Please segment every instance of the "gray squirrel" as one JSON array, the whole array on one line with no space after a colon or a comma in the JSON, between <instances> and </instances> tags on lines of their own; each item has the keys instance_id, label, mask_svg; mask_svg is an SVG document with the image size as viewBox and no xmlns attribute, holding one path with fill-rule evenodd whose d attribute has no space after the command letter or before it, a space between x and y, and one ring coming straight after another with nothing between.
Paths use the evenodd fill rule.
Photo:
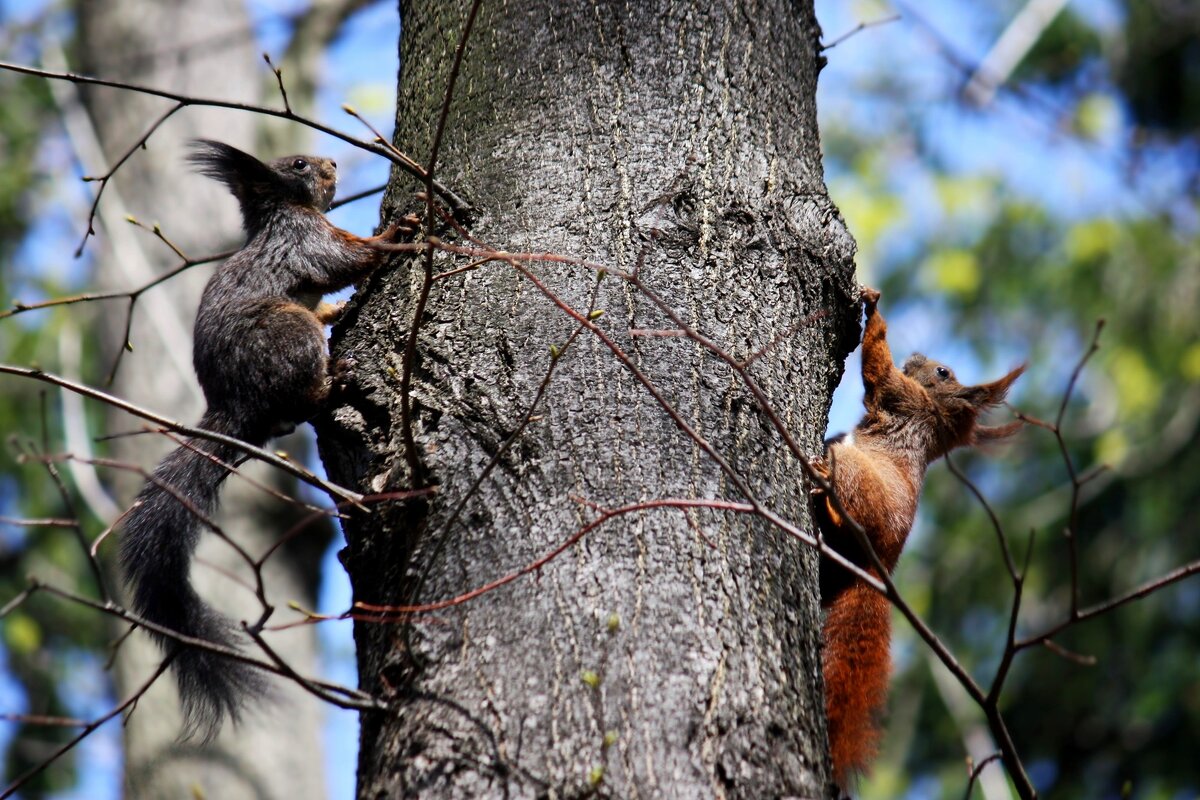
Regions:
<instances>
[{"instance_id":1,"label":"gray squirrel","mask_svg":"<svg viewBox=\"0 0 1200 800\"><path fill-rule=\"evenodd\" d=\"M330 364L324 327L336 319L341 309L320 300L322 295L353 284L386 261L387 251L376 245L392 243L412 229L392 224L378 237L360 238L331 224L325 216L336 189L336 163L325 158L297 154L266 163L227 144L198 139L188 159L205 175L224 183L239 201L247 243L216 270L204 289L195 324L193 363L208 406L197 427L236 438L256 446L314 416L325 406L335 383L345 379L346 363ZM217 509L220 487L241 454L237 447L192 437L162 460L136 499L124 523L120 557L135 612L144 619L182 635L235 648L234 623L209 607L188 582L190 564L203 524ZM186 735L214 736L226 717L237 720L247 698L262 691L263 680L253 667L151 632L168 654L179 686Z\"/></svg>"}]
</instances>

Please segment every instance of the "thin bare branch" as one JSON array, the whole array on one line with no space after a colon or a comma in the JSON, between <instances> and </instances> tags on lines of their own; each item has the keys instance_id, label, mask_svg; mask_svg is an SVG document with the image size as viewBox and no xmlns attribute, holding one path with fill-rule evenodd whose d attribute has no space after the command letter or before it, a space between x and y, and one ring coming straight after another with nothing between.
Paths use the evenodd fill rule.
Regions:
<instances>
[{"instance_id":1,"label":"thin bare branch","mask_svg":"<svg viewBox=\"0 0 1200 800\"><path fill-rule=\"evenodd\" d=\"M405 452L404 457L408 467L413 488L418 488L425 482L425 470L418 452L413 431L411 386L416 356L417 342L433 281L433 247L427 247L424 254L422 283L416 301L409 333L403 354L399 389L400 401L400 425ZM449 75L424 177L426 206L426 237L432 243L436 222L434 191L434 175L458 76L481 0L474 0L459 38Z\"/></svg>"},{"instance_id":2,"label":"thin bare branch","mask_svg":"<svg viewBox=\"0 0 1200 800\"><path fill-rule=\"evenodd\" d=\"M292 460L229 436L198 428L186 426L168 418L91 387L62 378L35 368L27 368L0 364L0 374L6 373L49 383L104 403L161 426L167 430L228 445L293 476L336 497L358 504L363 499L361 494L339 486L315 475Z\"/></svg>"},{"instance_id":3,"label":"thin bare branch","mask_svg":"<svg viewBox=\"0 0 1200 800\"><path fill-rule=\"evenodd\" d=\"M1072 625L1097 617L1129 603L1141 599L1162 589L1200 573L1200 560L1190 562L1156 578L1145 582L1133 589L1110 599L1080 610L1061 621L1036 634L1030 636L1017 642L1015 647L1022 649L1037 645L1044 645L1053 637Z\"/></svg>"},{"instance_id":4,"label":"thin bare branch","mask_svg":"<svg viewBox=\"0 0 1200 800\"><path fill-rule=\"evenodd\" d=\"M116 290L101 292L82 293L31 303L14 301L11 308L0 312L0 320L26 312L79 303L113 299L133 299L191 267L223 259L235 254L236 250L229 250L195 259L186 259L181 263L144 284L131 290Z\"/></svg>"},{"instance_id":5,"label":"thin bare branch","mask_svg":"<svg viewBox=\"0 0 1200 800\"><path fill-rule=\"evenodd\" d=\"M71 517L79 521L80 517L72 495L68 490L55 464L51 460L38 458L39 454L36 448L30 443L23 448L18 444L18 462L27 458L40 461L57 490L61 501ZM78 523L70 527L89 567L99 597L107 602L111 597L103 571L85 535L82 525Z\"/></svg>"},{"instance_id":6,"label":"thin bare branch","mask_svg":"<svg viewBox=\"0 0 1200 800\"><path fill-rule=\"evenodd\" d=\"M982 771L992 762L1002 759L1002 753L997 751L980 760L977 764L972 765L971 761L968 757L967 768L968 766L968 782L965 789L964 796L964 800L970 800L975 785Z\"/></svg>"},{"instance_id":7,"label":"thin bare branch","mask_svg":"<svg viewBox=\"0 0 1200 800\"><path fill-rule=\"evenodd\" d=\"M375 142L367 142L319 122L284 110L244 103L211 98L202 98L161 89L120 81L104 79L70 72L59 72L35 68L30 66L0 61L0 69L16 73L86 85L94 85L120 89L174 101L182 106L210 107L257 114L288 120L341 140L357 148L385 157L419 180L429 183L434 191L451 205L457 213L469 211L472 206L437 180L425 180L428 176L411 158L399 159L387 148Z\"/></svg>"},{"instance_id":8,"label":"thin bare branch","mask_svg":"<svg viewBox=\"0 0 1200 800\"><path fill-rule=\"evenodd\" d=\"M293 113L290 105L282 77L282 69L275 66L270 57L269 53L263 51L262 58L274 74L285 110L289 114Z\"/></svg>"},{"instance_id":9,"label":"thin bare branch","mask_svg":"<svg viewBox=\"0 0 1200 800\"><path fill-rule=\"evenodd\" d=\"M86 230L74 254L75 258L79 258L82 254L88 240L91 236L95 235L94 223L102 196L110 181L115 174L137 150L144 148L149 138L169 119L176 113L185 107L185 103L178 103L158 117L152 125L132 144L119 156L105 174L98 176L86 176L82 179L86 182L99 181L100 185L94 198L88 217ZM5 65L0 64L0 68L6 68Z\"/></svg>"},{"instance_id":10,"label":"thin bare branch","mask_svg":"<svg viewBox=\"0 0 1200 800\"><path fill-rule=\"evenodd\" d=\"M822 44L820 50L825 51L830 50L843 42L867 29L895 22L902 18L898 12L878 19L860 22L846 33L842 34L826 44Z\"/></svg>"},{"instance_id":11,"label":"thin bare branch","mask_svg":"<svg viewBox=\"0 0 1200 800\"><path fill-rule=\"evenodd\" d=\"M526 575L539 571L590 533L610 520L620 516L654 509L671 508L683 509L701 508L751 514L756 510L749 504L717 500L701 500L668 498L631 504L610 510L603 510L600 516L578 529L556 547L531 563L479 587L450 599L430 603L393 606L372 604L360 601L353 604L355 609L380 615L380 621L436 611L463 604L512 582Z\"/></svg>"},{"instance_id":12,"label":"thin bare branch","mask_svg":"<svg viewBox=\"0 0 1200 800\"><path fill-rule=\"evenodd\" d=\"M199 649L278 675L284 675L274 664L256 659L235 648L225 646L206 640L184 635L169 628L153 623L122 607L111 603L101 603L38 581L31 581L31 589L44 592L68 601L120 619L147 630L152 631L180 644ZM363 710L380 710L388 707L382 701L365 692L325 681L308 679L313 684L360 702L359 708Z\"/></svg>"},{"instance_id":13,"label":"thin bare branch","mask_svg":"<svg viewBox=\"0 0 1200 800\"><path fill-rule=\"evenodd\" d=\"M77 735L65 743L49 756L11 782L0 794L0 800L11 797L27 783L76 746L96 729L129 708L135 705L137 701L162 675L168 667L172 659L167 657L158 667L146 682L139 687L125 700L103 715L85 724Z\"/></svg>"},{"instance_id":14,"label":"thin bare branch","mask_svg":"<svg viewBox=\"0 0 1200 800\"><path fill-rule=\"evenodd\" d=\"M1047 639L1042 643L1048 650L1065 659L1084 666L1093 666L1097 663L1097 659L1093 656L1086 655L1069 650L1051 639Z\"/></svg>"},{"instance_id":15,"label":"thin bare branch","mask_svg":"<svg viewBox=\"0 0 1200 800\"><path fill-rule=\"evenodd\" d=\"M1009 546L1003 528L995 511L980 489L961 471L951 455L947 454L944 459L950 472L969 490L983 508L989 519L998 541L1005 564L1010 576L1014 583L1018 582L1020 578Z\"/></svg>"},{"instance_id":16,"label":"thin bare branch","mask_svg":"<svg viewBox=\"0 0 1200 800\"><path fill-rule=\"evenodd\" d=\"M20 518L5 516L0 516L0 524L10 525L20 527L46 527L79 528L80 524L78 520L65 518Z\"/></svg>"}]
</instances>

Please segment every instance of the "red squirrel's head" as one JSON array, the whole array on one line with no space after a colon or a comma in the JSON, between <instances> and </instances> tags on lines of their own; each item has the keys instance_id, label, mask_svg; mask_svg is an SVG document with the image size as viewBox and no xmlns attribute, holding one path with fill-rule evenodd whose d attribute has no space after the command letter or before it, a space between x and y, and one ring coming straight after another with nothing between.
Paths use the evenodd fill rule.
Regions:
<instances>
[{"instance_id":1,"label":"red squirrel's head","mask_svg":"<svg viewBox=\"0 0 1200 800\"><path fill-rule=\"evenodd\" d=\"M1022 425L1021 421L998 426L979 425L977 421L981 413L1003 402L1009 388L1024 371L1024 365L1019 366L993 382L966 387L959 383L949 368L920 354L914 354L903 364L903 373L924 390L938 411L933 459L957 447L1001 439L1014 434Z\"/></svg>"}]
</instances>

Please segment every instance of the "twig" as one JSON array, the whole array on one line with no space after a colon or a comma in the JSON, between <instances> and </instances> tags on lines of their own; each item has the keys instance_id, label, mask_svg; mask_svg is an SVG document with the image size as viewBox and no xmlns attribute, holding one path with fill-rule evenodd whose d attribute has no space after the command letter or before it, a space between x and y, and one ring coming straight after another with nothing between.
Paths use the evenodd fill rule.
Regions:
<instances>
[{"instance_id":1,"label":"twig","mask_svg":"<svg viewBox=\"0 0 1200 800\"><path fill-rule=\"evenodd\" d=\"M290 459L284 458L235 438L204 429L185 426L173 420L88 386L64 379L36 368L24 368L0 363L0 372L33 379L61 387L84 396L97 400L159 425L168 430L194 437L225 444L286 472L301 480L334 496L357 504L361 503L362 495L339 486L315 475Z\"/></svg>"},{"instance_id":2,"label":"twig","mask_svg":"<svg viewBox=\"0 0 1200 800\"><path fill-rule=\"evenodd\" d=\"M10 525L20 527L50 527L77 528L81 525L78 520L65 518L18 518L6 516L0 516L0 524Z\"/></svg>"},{"instance_id":3,"label":"twig","mask_svg":"<svg viewBox=\"0 0 1200 800\"><path fill-rule=\"evenodd\" d=\"M120 155L107 172L100 176L84 176L84 182L99 181L100 185L94 198L87 220L87 228L74 254L74 258L79 258L82 254L88 240L91 236L95 235L94 223L102 196L114 174L122 167L135 152L145 147L147 141L161 126L176 113L185 107L185 103L179 102L161 115L141 136ZM0 69L9 67L0 63Z\"/></svg>"},{"instance_id":4,"label":"twig","mask_svg":"<svg viewBox=\"0 0 1200 800\"><path fill-rule=\"evenodd\" d=\"M100 603L48 584L31 579L30 591L44 591L52 595L120 619L160 635L180 644L201 650L278 675L284 675L274 664L256 659L233 647L218 644L205 639L187 636L167 627L153 623L126 609L111 603ZM380 701L366 692L315 679L308 679L311 683L349 698L358 698L363 710L377 709Z\"/></svg>"},{"instance_id":5,"label":"twig","mask_svg":"<svg viewBox=\"0 0 1200 800\"><path fill-rule=\"evenodd\" d=\"M460 517L470 499L477 494L483 483L505 456L510 448L523 434L528 425L535 419L535 413L549 387L557 366L583 330L583 326L577 326L557 354L552 354L546 371L526 411L517 427L505 439L470 485L433 537L433 546L425 567L409 594L410 602L415 603L421 594L429 571L437 562L454 525ZM598 283L591 300L594 306Z\"/></svg>"},{"instance_id":6,"label":"twig","mask_svg":"<svg viewBox=\"0 0 1200 800\"><path fill-rule=\"evenodd\" d=\"M364 711L369 710L387 710L391 707L384 701L367 695L365 700L357 696L363 693L350 691L344 687L334 687L332 691L327 684L305 678L293 668L272 648L268 645L259 631L243 623L242 628L267 655L278 669L281 675L291 680L307 692L323 701L344 709Z\"/></svg>"},{"instance_id":7,"label":"twig","mask_svg":"<svg viewBox=\"0 0 1200 800\"><path fill-rule=\"evenodd\" d=\"M72 497L54 463L48 459L39 459L56 488L63 504L69 513L78 522L71 529L89 567L99 597L106 602L111 598L103 571L87 539L82 526L78 521L80 517ZM19 460L28 453L22 451L18 444ZM29 450L36 458L38 451L29 445Z\"/></svg>"},{"instance_id":8,"label":"twig","mask_svg":"<svg viewBox=\"0 0 1200 800\"><path fill-rule=\"evenodd\" d=\"M599 517L578 529L560 544L531 563L479 587L449 599L430 603L393 606L355 602L353 608L381 615L380 622L393 617L427 613L463 604L543 568L594 530L610 520L628 514L663 508L705 508L739 513L754 514L755 510L752 505L718 500L701 500L668 498L631 504L615 509L603 510Z\"/></svg>"},{"instance_id":9,"label":"twig","mask_svg":"<svg viewBox=\"0 0 1200 800\"><path fill-rule=\"evenodd\" d=\"M1069 379L1054 425L1053 431L1072 485L1069 509L1068 525L1065 532L1068 542L1070 587L1070 612L1073 617L1078 614L1079 600L1078 535L1078 517L1080 493L1082 487L1065 439L1062 434L1062 425L1068 405L1083 369L1089 360L1099 350L1099 338L1105 324L1105 319L1099 319L1096 325L1090 346L1078 361Z\"/></svg>"},{"instance_id":10,"label":"twig","mask_svg":"<svg viewBox=\"0 0 1200 800\"><path fill-rule=\"evenodd\" d=\"M0 61L0 69L17 73L78 84L102 86L130 91L174 101L183 106L211 107L245 112L289 120L338 139L357 148L385 157L418 179L426 182L427 174L411 159L398 159L385 147L373 142L367 142L324 124L289 111L245 103L209 98L202 98L161 89L120 81L104 79L75 73L50 71L13 63ZM458 212L469 211L472 206L436 179L427 183Z\"/></svg>"},{"instance_id":11,"label":"twig","mask_svg":"<svg viewBox=\"0 0 1200 800\"><path fill-rule=\"evenodd\" d=\"M0 800L12 796L23 786L72 749L81 741L102 725L137 703L140 698L162 675L168 667L172 659L169 657L160 664L147 681L138 688L125 700L100 717L83 725L82 730L74 737L65 743L49 756L14 780L0 795Z\"/></svg>"},{"instance_id":12,"label":"twig","mask_svg":"<svg viewBox=\"0 0 1200 800\"><path fill-rule=\"evenodd\" d=\"M845 33L837 37L829 43L821 45L821 50L825 51L829 50L866 29L887 24L898 21L902 18L901 14L897 13L891 15L873 20L860 22L854 27Z\"/></svg>"},{"instance_id":13,"label":"twig","mask_svg":"<svg viewBox=\"0 0 1200 800\"><path fill-rule=\"evenodd\" d=\"M275 66L272 62L269 53L263 51L262 57L275 76L285 110L289 114L293 113L288 99L286 89L283 82L282 75L282 69Z\"/></svg>"},{"instance_id":14,"label":"twig","mask_svg":"<svg viewBox=\"0 0 1200 800\"><path fill-rule=\"evenodd\" d=\"M1002 753L997 751L980 760L977 764L972 765L968 757L968 782L965 789L964 796L964 800L970 800L974 787L983 769L991 763L1002 758Z\"/></svg>"},{"instance_id":15,"label":"twig","mask_svg":"<svg viewBox=\"0 0 1200 800\"><path fill-rule=\"evenodd\" d=\"M83 293L31 303L15 301L10 309L0 311L0 320L26 312L45 309L63 305L104 300L127 298L132 300L146 291L160 284L191 267L227 258L238 251L230 250L194 259L186 259L175 267L157 276L148 282L131 290L115 290L100 292Z\"/></svg>"},{"instance_id":16,"label":"twig","mask_svg":"<svg viewBox=\"0 0 1200 800\"><path fill-rule=\"evenodd\" d=\"M405 450L404 455L409 470L413 488L419 488L425 481L425 471L418 452L413 429L411 385L415 362L418 338L433 281L433 246L425 249L422 279L403 356L399 390L400 400L400 425ZM426 200L426 237L432 243L435 222L434 175L458 76L481 0L474 0L459 38L449 75L424 177Z\"/></svg>"}]
</instances>

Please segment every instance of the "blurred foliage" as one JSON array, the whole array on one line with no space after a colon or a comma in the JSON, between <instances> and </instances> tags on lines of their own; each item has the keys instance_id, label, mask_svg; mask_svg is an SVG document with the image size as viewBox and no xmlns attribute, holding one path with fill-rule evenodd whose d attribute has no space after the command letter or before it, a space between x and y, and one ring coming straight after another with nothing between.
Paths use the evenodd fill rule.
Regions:
<instances>
[{"instance_id":1,"label":"blurred foliage","mask_svg":"<svg viewBox=\"0 0 1200 800\"><path fill-rule=\"evenodd\" d=\"M1034 45L1015 75L1019 82L1040 82L1083 89L1097 80L1095 68L1102 63L1127 103L1136 124L1152 132L1164 134L1173 138L1194 137L1200 124L1200 4L1186 0L1118 0L1123 23L1118 35L1105 37L1070 7L1058 16Z\"/></svg>"},{"instance_id":2,"label":"blurred foliage","mask_svg":"<svg viewBox=\"0 0 1200 800\"><path fill-rule=\"evenodd\" d=\"M0 227L0 309L10 309L15 301L65 293L52 274L31 274L27 267L26 238L57 190L56 177L46 174L45 153L57 116L45 81L0 72ZM69 717L77 713L67 689L79 652L103 650L112 629L98 622L94 612L38 595L0 620L0 645L3 649L6 706L0 712ZM22 453L60 452L63 442L57 392L35 382L0 376L0 485L0 517L68 519L76 512L64 502L44 464L22 459ZM96 598L96 589L75 531L62 527L24 527L0 521L0 603L6 603L26 588L26 575L51 576L58 585ZM0 321L0 362L24 366L58 367L56 345L61 325L72 317L65 313L37 312ZM3 724L4 784L42 761L77 731L69 727ZM22 798L37 798L75 786L77 777L72 754L44 772L22 789ZM28 37L37 37L37 19L8 26L0 40L0 55L17 60L28 59ZM94 537L96 521L86 518Z\"/></svg>"},{"instance_id":3,"label":"blurred foliage","mask_svg":"<svg viewBox=\"0 0 1200 800\"><path fill-rule=\"evenodd\" d=\"M1139 123L1175 136L1195 136L1200 125L1200 4L1183 0L1123 0L1127 12L1126 43L1119 65L1119 83Z\"/></svg>"},{"instance_id":4,"label":"blurred foliage","mask_svg":"<svg viewBox=\"0 0 1200 800\"><path fill-rule=\"evenodd\" d=\"M29 213L33 205L29 200L36 175L36 157L50 104L49 93L44 81L10 73L0 74L0 93L5 99L0 105L0 259L9 259L30 223Z\"/></svg>"},{"instance_id":5,"label":"blurred foliage","mask_svg":"<svg viewBox=\"0 0 1200 800\"><path fill-rule=\"evenodd\" d=\"M1124 17L1116 27L1094 26L1086 3L1072 3L1043 34L992 109L968 110L957 97L963 66L944 58L947 92L933 104L901 89L875 112L886 119L913 121L893 128L822 124L832 194L860 245L860 270L881 289L892 326L933 355L966 362L958 371L971 380L989 379L1024 359L1030 366L1014 392L1013 405L1038 418L1053 422L1073 368L1085 352L1098 319L1106 319L1099 352L1088 362L1066 412L1063 429L1075 468L1107 467L1085 487L1078 515L1079 591L1082 607L1113 597L1200 556L1200 358L1200 203L1194 195L1155 191L1147 169L1189 169L1200 146L1200 4L1153 0L1114 4ZM1056 798L1195 797L1200 790L1200 767L1193 756L1200 737L1200 578L1182 582L1055 637L1064 649L1097 659L1090 667L1040 648L1019 655L1002 696L1002 709L1031 776L1043 795ZM897 573L903 591L986 689L1002 654L1013 591L991 524L981 507L943 465L930 472L917 531ZM1066 539L1070 485L1062 454L1050 433L1029 427L1012 445L954 456L995 506L1019 564L1034 543L1018 635L1034 633L1063 618L1069 609L1070 577ZM925 649L901 622L887 742L875 774L861 787L864 798L961 797L966 781L964 740L984 723L978 709L958 710ZM935 110L1009 127L1014 146L1078 152L1117 186L1108 205L1090 198L1084 213L996 170L948 153L921 117ZM1023 3L991 0L995 39ZM1011 112L1046 121L1046 142L1032 141ZM1150 129L1175 143L1150 155L1145 149ZM1073 121L1063 141L1062 106ZM1047 184L1055 180L1055 163L1046 162ZM839 68L835 53L822 81ZM1053 108L1030 99L1054 97ZM895 73L877 79L895 86Z\"/></svg>"}]
</instances>

